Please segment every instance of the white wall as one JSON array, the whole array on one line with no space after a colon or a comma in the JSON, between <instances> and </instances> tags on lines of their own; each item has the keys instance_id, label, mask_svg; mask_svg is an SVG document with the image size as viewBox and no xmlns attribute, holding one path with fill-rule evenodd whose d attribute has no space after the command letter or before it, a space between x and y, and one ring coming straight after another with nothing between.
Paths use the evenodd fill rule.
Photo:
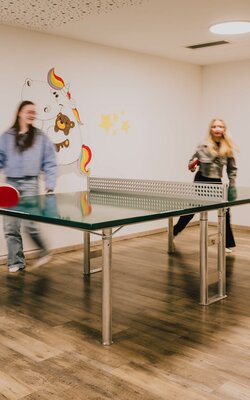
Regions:
<instances>
[{"instance_id":1,"label":"white wall","mask_svg":"<svg viewBox=\"0 0 250 400\"><path fill-rule=\"evenodd\" d=\"M82 130L83 142L92 148L93 156L91 164L91 174L99 176L116 176L120 177L188 181L192 179L186 168L187 161L200 136L201 96L201 67L102 46L92 45L77 41L9 27L0 26L0 50L1 54L0 81L2 92L0 103L1 116L0 121L0 132L9 127L12 122L17 103L20 101L21 89L26 77L44 81L50 68L55 67L55 72L71 85L71 92L76 101L84 125ZM60 176L57 187L58 191L82 189L86 188L86 179L80 174L76 163L60 168ZM63 230L55 226L46 231L47 239L51 248L82 242L82 234L72 230ZM126 118L130 126L128 133L123 133L117 123L107 134L100 126L101 114L117 114L121 123L121 118ZM6 254L1 228L0 241L2 245L0 254ZM146 226L136 225L132 230L143 230ZM25 245L26 249L33 248L26 240ZM148 224L146 229L153 228L157 224Z\"/></svg>"},{"instance_id":2,"label":"white wall","mask_svg":"<svg viewBox=\"0 0 250 400\"><path fill-rule=\"evenodd\" d=\"M239 152L236 153L238 171L237 186L250 186L250 177L249 173L250 165L249 157L250 141L250 59L245 61L212 65L203 67L202 78L203 85L202 94L203 92L202 101L202 123L204 135L205 135L209 121L214 117L219 117L224 119L227 124L235 143L239 148ZM250 205L244 205L244 206L232 208L232 222L235 224L250 226Z\"/></svg>"}]
</instances>

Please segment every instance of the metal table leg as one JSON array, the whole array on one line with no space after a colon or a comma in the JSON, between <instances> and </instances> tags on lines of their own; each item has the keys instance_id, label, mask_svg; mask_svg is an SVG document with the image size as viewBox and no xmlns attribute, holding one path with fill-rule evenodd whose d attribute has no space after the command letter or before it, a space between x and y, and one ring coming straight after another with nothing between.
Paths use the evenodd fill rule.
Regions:
<instances>
[{"instance_id":1,"label":"metal table leg","mask_svg":"<svg viewBox=\"0 0 250 400\"><path fill-rule=\"evenodd\" d=\"M219 239L218 244L217 267L218 271L218 297L223 298L227 297L226 294L226 266L225 247L226 243L225 236L225 220L226 210L224 209L219 209L218 212L218 235Z\"/></svg>"},{"instance_id":2,"label":"metal table leg","mask_svg":"<svg viewBox=\"0 0 250 400\"><path fill-rule=\"evenodd\" d=\"M112 266L112 228L105 228L102 232L103 261L102 294L102 339L103 345L112 345L112 301L111 288Z\"/></svg>"},{"instance_id":3,"label":"metal table leg","mask_svg":"<svg viewBox=\"0 0 250 400\"><path fill-rule=\"evenodd\" d=\"M208 303L208 262L207 258L208 236L208 214L207 212L203 212L201 213L200 214L200 304L203 305L207 305Z\"/></svg>"},{"instance_id":4,"label":"metal table leg","mask_svg":"<svg viewBox=\"0 0 250 400\"><path fill-rule=\"evenodd\" d=\"M207 255L208 243L208 225L207 212L202 212L200 219L200 305L208 305L220 300L226 297L226 272L225 249L225 209L218 209L218 239L217 262L217 270L215 282L218 284L218 290L216 295L209 297L209 290L208 267L208 259Z\"/></svg>"},{"instance_id":5,"label":"metal table leg","mask_svg":"<svg viewBox=\"0 0 250 400\"><path fill-rule=\"evenodd\" d=\"M95 273L102 271L102 267L91 269L90 260L90 232L86 231L84 231L84 252L83 271L83 275L87 275Z\"/></svg>"}]
</instances>

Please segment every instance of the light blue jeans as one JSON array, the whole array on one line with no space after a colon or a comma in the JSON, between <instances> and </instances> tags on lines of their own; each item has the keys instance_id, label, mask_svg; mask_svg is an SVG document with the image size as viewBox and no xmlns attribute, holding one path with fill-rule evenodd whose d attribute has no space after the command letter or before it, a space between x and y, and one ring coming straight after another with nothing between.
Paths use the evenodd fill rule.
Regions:
<instances>
[{"instance_id":1,"label":"light blue jeans","mask_svg":"<svg viewBox=\"0 0 250 400\"><path fill-rule=\"evenodd\" d=\"M24 228L33 241L38 247L41 251L41 254L47 254L47 249L45 244L40 235L40 231L37 225L32 221L27 220L23 220L14 217L4 216L3 220L4 234L7 242L8 256L8 267L17 266L21 269L25 267L25 261L23 249L23 243L21 233L21 223L23 223ZM12 178L8 178L6 183L12 185L19 191L21 196L32 196L38 194L38 181L36 177L29 177L20 179Z\"/></svg>"}]
</instances>

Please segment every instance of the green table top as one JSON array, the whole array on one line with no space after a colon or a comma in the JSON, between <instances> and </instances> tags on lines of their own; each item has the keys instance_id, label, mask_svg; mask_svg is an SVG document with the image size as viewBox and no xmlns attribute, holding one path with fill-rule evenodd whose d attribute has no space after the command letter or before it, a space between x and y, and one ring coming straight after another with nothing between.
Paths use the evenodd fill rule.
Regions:
<instances>
[{"instance_id":1,"label":"green table top","mask_svg":"<svg viewBox=\"0 0 250 400\"><path fill-rule=\"evenodd\" d=\"M0 214L6 215L52 224L87 230L96 230L109 227L114 227L147 221L160 219L192 213L196 213L232 206L249 203L250 201L250 188L246 187L240 187L229 192L229 201L215 200L210 201L184 199L168 197L149 196L115 193L117 192L101 192L93 191L87 192L59 193L26 197L21 197L19 204L11 208L0 208Z\"/></svg>"}]
</instances>

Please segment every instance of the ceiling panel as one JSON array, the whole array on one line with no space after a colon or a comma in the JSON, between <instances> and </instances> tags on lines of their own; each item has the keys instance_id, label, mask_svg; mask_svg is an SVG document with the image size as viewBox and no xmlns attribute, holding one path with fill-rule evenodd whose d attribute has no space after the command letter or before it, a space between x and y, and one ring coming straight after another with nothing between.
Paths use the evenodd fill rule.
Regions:
<instances>
[{"instance_id":1,"label":"ceiling panel","mask_svg":"<svg viewBox=\"0 0 250 400\"><path fill-rule=\"evenodd\" d=\"M250 58L250 33L235 36L212 34L208 28L212 23L237 19L250 21L250 0L84 0L59 0L23 0L13 1L0 0L0 23L85 41L168 58L202 65L248 59ZM226 41L228 44L192 49L187 47L205 43Z\"/></svg>"}]
</instances>

